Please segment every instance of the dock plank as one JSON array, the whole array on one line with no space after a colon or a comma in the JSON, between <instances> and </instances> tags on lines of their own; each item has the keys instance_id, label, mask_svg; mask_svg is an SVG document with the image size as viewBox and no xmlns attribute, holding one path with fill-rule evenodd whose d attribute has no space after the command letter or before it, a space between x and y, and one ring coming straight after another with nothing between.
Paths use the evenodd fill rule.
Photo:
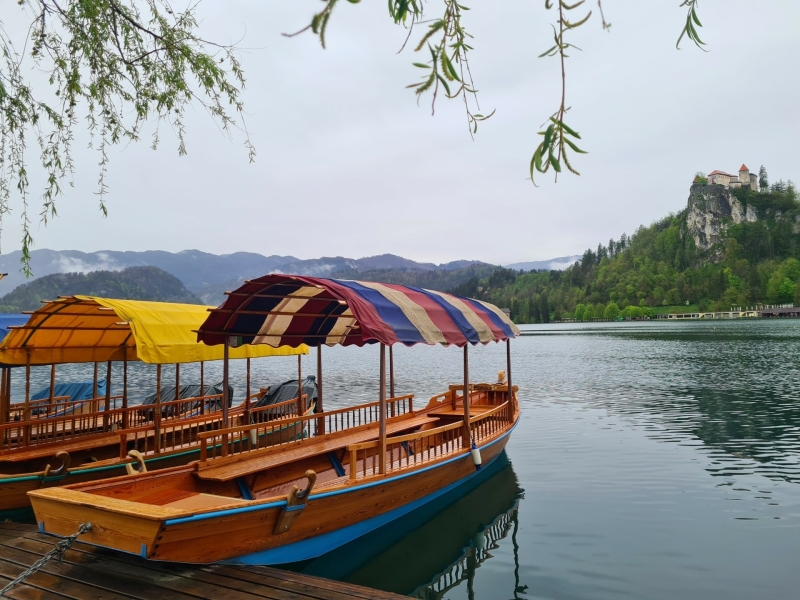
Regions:
<instances>
[{"instance_id":1,"label":"dock plank","mask_svg":"<svg viewBox=\"0 0 800 600\"><path fill-rule=\"evenodd\" d=\"M52 600L75 599L132 600L156 598L170 600L235 600L256 598L271 600L397 600L404 597L395 594L268 567L224 565L187 565L149 561L136 556L95 547L77 541L66 553L62 564L52 561L7 594L7 598ZM0 589L53 548L57 538L39 533L34 526L0 523Z\"/></svg>"}]
</instances>

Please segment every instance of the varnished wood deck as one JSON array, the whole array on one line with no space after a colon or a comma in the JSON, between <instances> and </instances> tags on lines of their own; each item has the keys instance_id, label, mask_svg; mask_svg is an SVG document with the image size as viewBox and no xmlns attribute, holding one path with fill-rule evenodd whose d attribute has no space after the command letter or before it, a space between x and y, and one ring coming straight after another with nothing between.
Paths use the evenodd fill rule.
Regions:
<instances>
[{"instance_id":1,"label":"varnished wood deck","mask_svg":"<svg viewBox=\"0 0 800 600\"><path fill-rule=\"evenodd\" d=\"M83 544L77 541L66 554L62 564L52 561L7 594L7 598L52 600L65 598L78 599L199 599L232 600L258 598L277 600L399 600L404 596L267 567L210 566L195 566L160 563ZM35 526L0 523L0 589L53 548L57 538L37 533Z\"/></svg>"}]
</instances>

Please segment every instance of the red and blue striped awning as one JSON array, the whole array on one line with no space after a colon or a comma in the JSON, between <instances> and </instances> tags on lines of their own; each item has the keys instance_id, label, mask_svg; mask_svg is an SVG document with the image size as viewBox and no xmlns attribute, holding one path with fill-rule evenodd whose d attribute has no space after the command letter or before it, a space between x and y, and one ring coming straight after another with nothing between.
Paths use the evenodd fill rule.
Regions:
<instances>
[{"instance_id":1,"label":"red and blue striped awning","mask_svg":"<svg viewBox=\"0 0 800 600\"><path fill-rule=\"evenodd\" d=\"M468 343L473 345L514 338L520 331L501 310L489 303L426 289L392 284L273 274L249 281L229 294L225 302L211 313L198 332L198 340L209 345L223 344L227 337L238 337L241 344L267 344L271 346L325 345L404 344L409 346L421 343L463 346Z\"/></svg>"}]
</instances>

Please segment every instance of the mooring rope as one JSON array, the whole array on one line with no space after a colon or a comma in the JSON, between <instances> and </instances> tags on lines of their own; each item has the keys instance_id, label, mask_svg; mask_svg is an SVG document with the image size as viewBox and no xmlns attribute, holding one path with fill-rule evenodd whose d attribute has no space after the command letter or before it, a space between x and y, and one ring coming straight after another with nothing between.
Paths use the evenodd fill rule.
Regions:
<instances>
[{"instance_id":1,"label":"mooring rope","mask_svg":"<svg viewBox=\"0 0 800 600\"><path fill-rule=\"evenodd\" d=\"M17 585L21 583L31 575L40 569L53 559L57 558L60 565L62 563L64 555L78 536L91 531L92 527L91 523L85 523L80 525L78 532L70 536L65 537L56 543L54 548L43 556L30 567L7 585L0 591L0 597L4 596L10 590Z\"/></svg>"}]
</instances>

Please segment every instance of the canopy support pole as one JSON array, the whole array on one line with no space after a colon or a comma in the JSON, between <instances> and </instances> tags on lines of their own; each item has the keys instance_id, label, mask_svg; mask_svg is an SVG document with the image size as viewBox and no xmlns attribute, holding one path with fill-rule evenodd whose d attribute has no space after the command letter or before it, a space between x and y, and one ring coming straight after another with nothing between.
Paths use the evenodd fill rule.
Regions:
<instances>
[{"instance_id":1,"label":"canopy support pole","mask_svg":"<svg viewBox=\"0 0 800 600\"><path fill-rule=\"evenodd\" d=\"M109 418L110 411L111 382L112 368L112 361L107 361L106 384L105 401L104 403L105 409L103 421L103 427L104 431L108 431L110 424L110 416Z\"/></svg>"},{"instance_id":2,"label":"canopy support pole","mask_svg":"<svg viewBox=\"0 0 800 600\"><path fill-rule=\"evenodd\" d=\"M229 413L228 406L230 401L229 386L229 337L225 335L223 362L223 375L222 420L221 428L228 429L228 419ZM228 451L228 435L223 433L222 440L222 455L227 457Z\"/></svg>"},{"instance_id":3,"label":"canopy support pole","mask_svg":"<svg viewBox=\"0 0 800 600\"><path fill-rule=\"evenodd\" d=\"M509 422L513 422L515 410L512 381L511 366L511 358L510 339L506 339L507 359L507 369L508 391L508 404L509 408L508 413Z\"/></svg>"},{"instance_id":4,"label":"canopy support pole","mask_svg":"<svg viewBox=\"0 0 800 600\"><path fill-rule=\"evenodd\" d=\"M322 358L322 344L317 345L317 400L316 413L324 413L323 403ZM325 418L321 418L317 420L317 435L325 435Z\"/></svg>"},{"instance_id":5,"label":"canopy support pole","mask_svg":"<svg viewBox=\"0 0 800 600\"><path fill-rule=\"evenodd\" d=\"M0 426L10 421L10 404L8 396L7 379L7 373L10 369L6 368L2 368L0 375ZM0 444L4 441L0 439Z\"/></svg>"},{"instance_id":6,"label":"canopy support pole","mask_svg":"<svg viewBox=\"0 0 800 600\"><path fill-rule=\"evenodd\" d=\"M128 410L127 412L128 404L128 370L127 351L123 361L123 385L122 406L123 410L122 419L122 429L127 429L128 425Z\"/></svg>"},{"instance_id":7,"label":"canopy support pole","mask_svg":"<svg viewBox=\"0 0 800 600\"><path fill-rule=\"evenodd\" d=\"M465 434L464 444L467 449L471 448L470 410L469 397L469 356L468 354L469 346L468 342L464 347L464 395L463 400L464 410Z\"/></svg>"},{"instance_id":8,"label":"canopy support pole","mask_svg":"<svg viewBox=\"0 0 800 600\"><path fill-rule=\"evenodd\" d=\"M26 373L25 394L23 419L27 424L24 430L24 445L26 446L30 444L31 425L30 424L31 417L30 404L30 375L31 371L30 358L30 351L28 351L26 361Z\"/></svg>"},{"instance_id":9,"label":"canopy support pole","mask_svg":"<svg viewBox=\"0 0 800 600\"><path fill-rule=\"evenodd\" d=\"M298 416L303 416L305 410L304 410L302 383L302 355L298 354L298 400Z\"/></svg>"},{"instance_id":10,"label":"canopy support pole","mask_svg":"<svg viewBox=\"0 0 800 600\"><path fill-rule=\"evenodd\" d=\"M394 371L393 350L393 346L389 346L389 378L390 384L389 391L390 389L389 396L391 398L395 398L395 386ZM396 404L392 403L390 408L391 412L391 417L395 417L395 405Z\"/></svg>"},{"instance_id":11,"label":"canopy support pole","mask_svg":"<svg viewBox=\"0 0 800 600\"><path fill-rule=\"evenodd\" d=\"M53 408L55 392L56 366L54 362L51 366L50 380L49 397L49 411L52 412Z\"/></svg>"},{"instance_id":12,"label":"canopy support pole","mask_svg":"<svg viewBox=\"0 0 800 600\"><path fill-rule=\"evenodd\" d=\"M205 414L205 407L207 401L205 397L204 372L204 362L200 360L200 386L201 394L202 401L200 409L200 413L201 415Z\"/></svg>"},{"instance_id":13,"label":"canopy support pole","mask_svg":"<svg viewBox=\"0 0 800 600\"><path fill-rule=\"evenodd\" d=\"M162 412L161 405L161 387L162 365L157 363L156 384L157 384L156 399L156 406L154 416L155 431L154 446L156 454L160 452L161 444L161 416Z\"/></svg>"},{"instance_id":14,"label":"canopy support pole","mask_svg":"<svg viewBox=\"0 0 800 600\"><path fill-rule=\"evenodd\" d=\"M381 475L386 475L386 345L381 342L380 349L379 408L379 471ZM356 468L352 464L350 468Z\"/></svg>"},{"instance_id":15,"label":"canopy support pole","mask_svg":"<svg viewBox=\"0 0 800 600\"><path fill-rule=\"evenodd\" d=\"M245 423L250 423L251 399L251 359L248 357L246 360L246 388L245 411Z\"/></svg>"},{"instance_id":16,"label":"canopy support pole","mask_svg":"<svg viewBox=\"0 0 800 600\"><path fill-rule=\"evenodd\" d=\"M97 401L98 393L98 362L94 362L93 381L93 393L92 391L93 400ZM93 412L96 412L94 405L93 408Z\"/></svg>"},{"instance_id":17,"label":"canopy support pole","mask_svg":"<svg viewBox=\"0 0 800 600\"><path fill-rule=\"evenodd\" d=\"M176 386L175 397L176 402L181 399L180 392L180 363L176 363L176 367L175 376L176 381L175 388ZM179 406L177 403L175 406L175 411L179 411Z\"/></svg>"}]
</instances>

